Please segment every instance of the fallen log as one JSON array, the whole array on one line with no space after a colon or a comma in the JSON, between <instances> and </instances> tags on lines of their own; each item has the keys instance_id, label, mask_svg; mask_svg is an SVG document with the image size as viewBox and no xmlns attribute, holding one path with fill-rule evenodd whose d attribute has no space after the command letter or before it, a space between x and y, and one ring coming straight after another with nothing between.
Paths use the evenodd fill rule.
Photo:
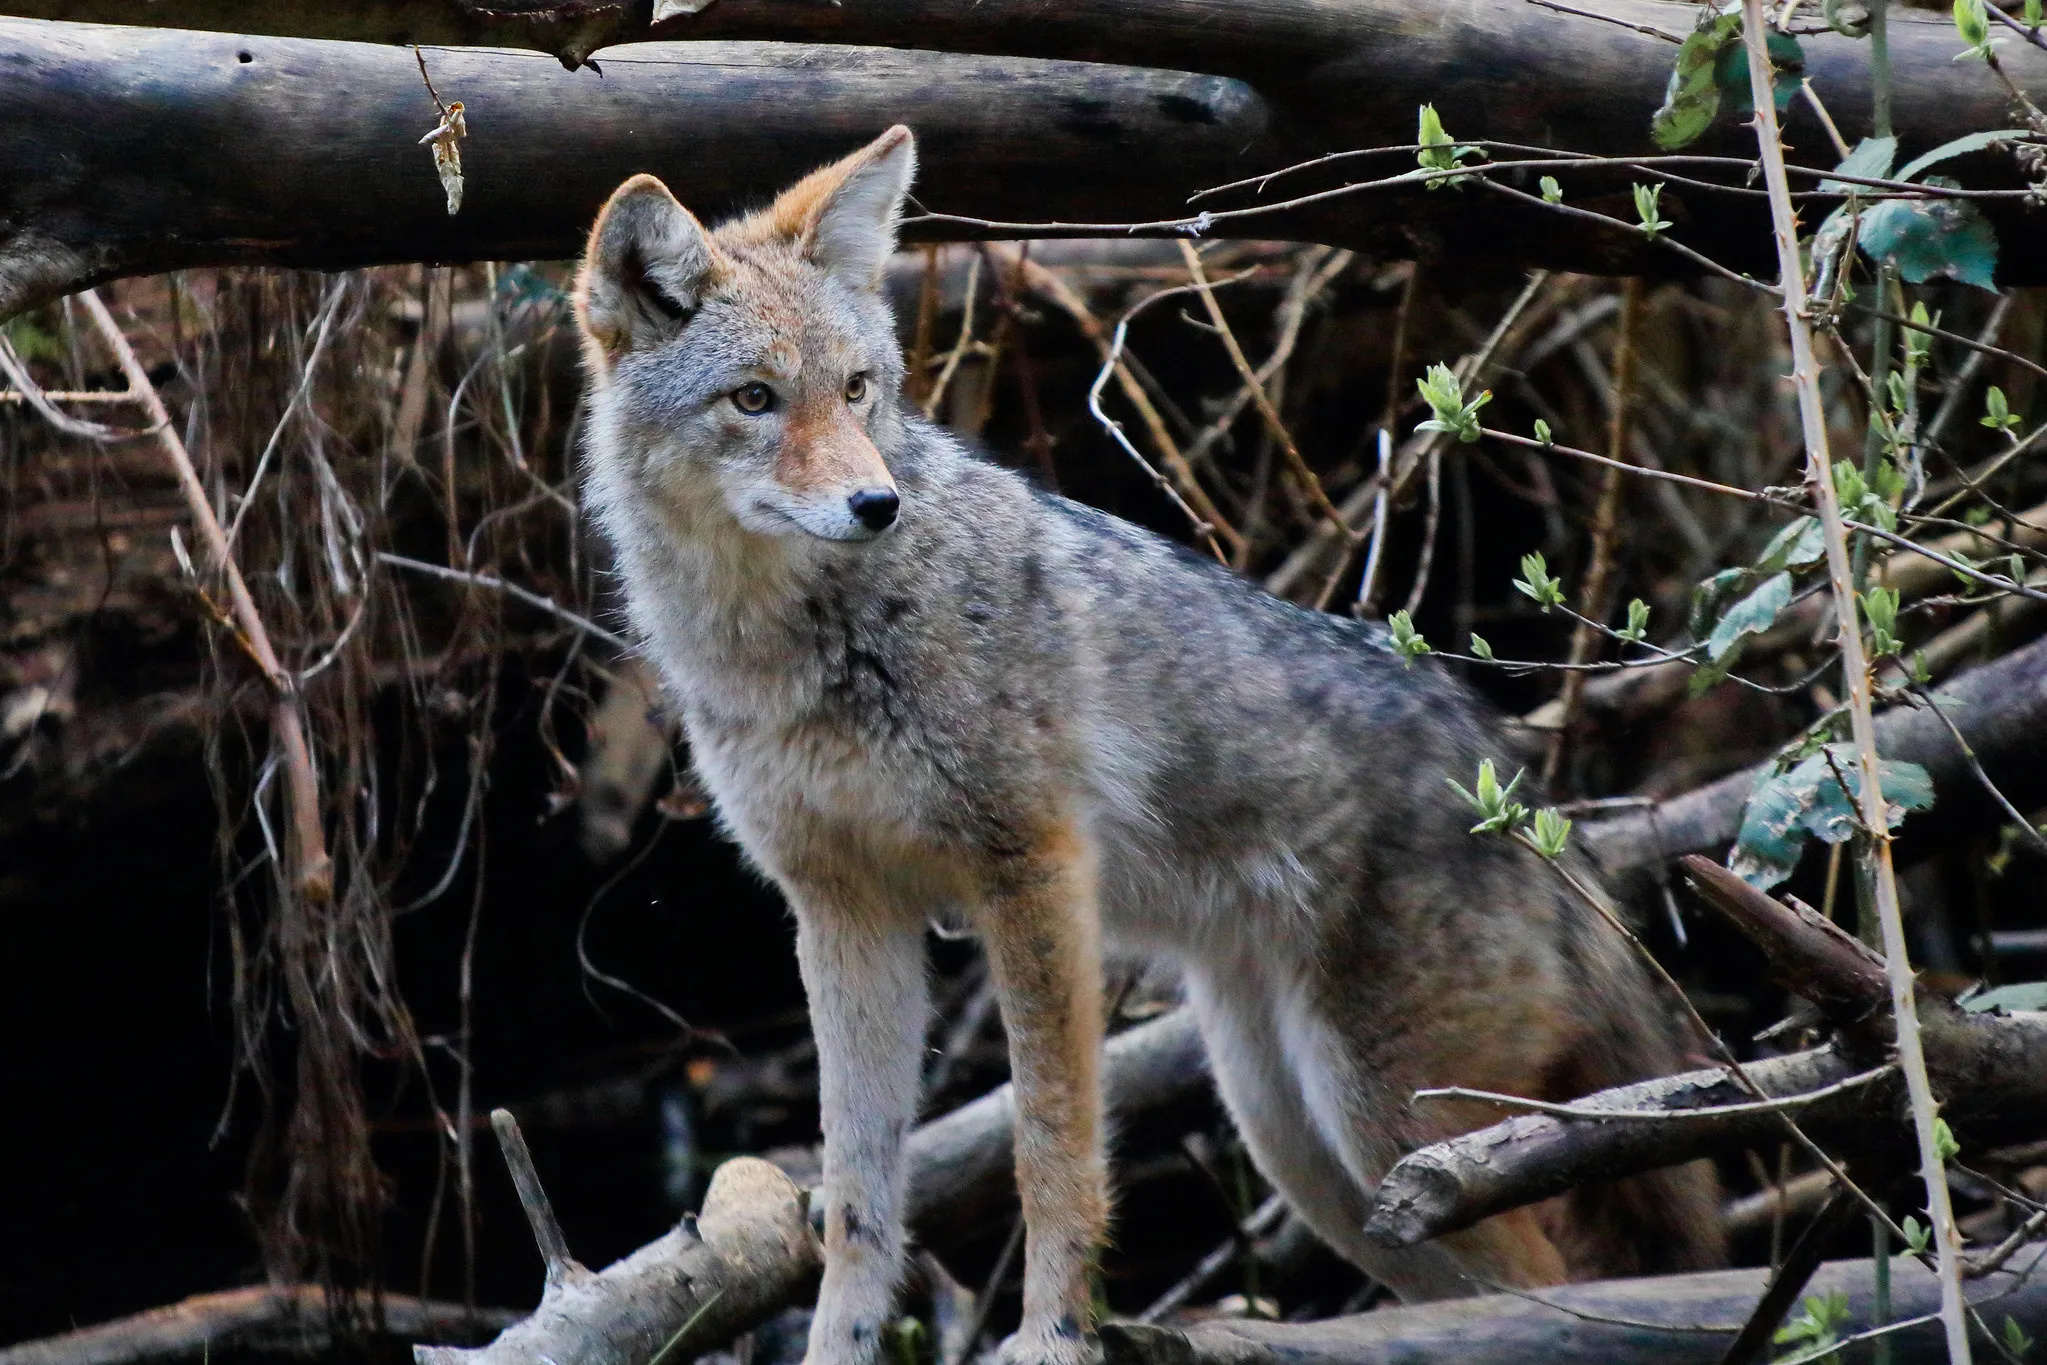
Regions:
<instances>
[{"instance_id":1,"label":"fallen log","mask_svg":"<svg viewBox=\"0 0 2047 1365\"><path fill-rule=\"evenodd\" d=\"M734 1158L716 1171L701 1214L598 1273L572 1261L511 1116L492 1116L547 1269L541 1304L482 1349L418 1346L417 1365L523 1365L545 1358L591 1365L642 1365L659 1351L665 1359L691 1360L767 1319L809 1289L822 1260L803 1194L778 1168L755 1158ZM1007 1085L918 1129L909 1140L909 1225L917 1240L941 1257L1007 1225L1016 1204L1012 1151L1014 1094ZM1205 1057L1190 1015L1182 1009L1128 1031L1107 1043L1103 1073L1108 1115L1126 1138L1139 1123L1188 1124L1194 1111L1211 1104Z\"/></svg>"},{"instance_id":2,"label":"fallen log","mask_svg":"<svg viewBox=\"0 0 2047 1365\"><path fill-rule=\"evenodd\" d=\"M601 199L632 171L660 173L702 215L723 215L898 120L918 128L924 165L911 238L1102 234L1100 225L1185 219L1189 194L1331 151L1408 142L1419 103L1435 101L1460 135L1618 154L1644 154L1674 49L1653 36L1508 0L1419 8L1392 0L1279 0L1256 6L1101 0L1049 9L1028 0L823 7L792 0L728 0L660 32L713 40L621 50L598 77L517 52L438 47L426 56L438 90L466 104L465 203L452 219L420 137L436 116L411 52L395 47L245 35L280 30L361 36L373 30L409 39L515 42L517 22L484 38L483 7L455 6L482 26L451 33L406 22L450 7L377 2L329 7L14 0L13 14L235 26L240 35L0 20L0 318L110 276L246 261L331 269L401 261L558 258L574 254ZM1216 220L1211 234L1323 241L1388 257L1540 264L1615 274L1690 269L1635 230L1626 188L1639 171L1558 171L1574 204L1611 205L1626 221L1604 230L1507 196L1403 190L1336 199L1275 215ZM1908 150L2005 123L2002 89L1954 55L1950 27L1902 20L1891 30L1899 130ZM1766 269L1767 225L1751 198L1673 188L1662 200L1677 237L1739 269ZM1831 35L1807 39L1807 69L1852 138L1868 103L1865 53ZM1611 0L1616 16L1682 30L1691 20L1683 5ZM1988 153L1945 164L1972 186L2019 183ZM1799 106L1789 136L1815 162L1831 162L1826 135ZM2047 100L2047 58L2016 47L2004 62ZM2000 263L2006 283L2047 277L2047 260L2014 249ZM947 50L914 54L869 46L811 47L734 40L819 39ZM1356 164L1282 181L1285 193L1328 186ZM1740 152L1741 130L1712 132L1697 150ZM1985 203L2001 233L2020 223L2013 200ZM1249 189L1201 207L1244 209L1272 196Z\"/></svg>"},{"instance_id":3,"label":"fallen log","mask_svg":"<svg viewBox=\"0 0 2047 1365\"><path fill-rule=\"evenodd\" d=\"M2021 779L2036 783L2047 752L2047 637L1940 685L1934 694L1994 780ZM1729 844L1737 834L1745 804L1765 765L1755 765L1686 794L1583 826L1583 840L1602 869L1615 878L1655 867L1682 854L1703 852ZM1924 709L1901 705L1877 717L1877 744L1883 757L1919 763L1928 769L1942 802L1965 792L1976 781L1966 758L1939 717Z\"/></svg>"},{"instance_id":4,"label":"fallen log","mask_svg":"<svg viewBox=\"0 0 2047 1365\"><path fill-rule=\"evenodd\" d=\"M193 1296L174 1304L47 1338L0 1348L0 1365L118 1365L200 1359L243 1351L322 1356L335 1346L325 1292L314 1286L259 1286ZM373 1300L366 1295L343 1310L359 1316L367 1334L408 1341L473 1340L516 1319L509 1311L386 1294Z\"/></svg>"},{"instance_id":5,"label":"fallen log","mask_svg":"<svg viewBox=\"0 0 2047 1365\"><path fill-rule=\"evenodd\" d=\"M1723 1354L1764 1290L1770 1272L1753 1269L1574 1285L1525 1293L1453 1300L1306 1323L1247 1321L1215 1322L1184 1330L1121 1324L1104 1325L1105 1365L1469 1365L1532 1365L1566 1360L1575 1365L1713 1365ZM1933 1275L1902 1256L1891 1263L1892 1323L1918 1323L1889 1333L1895 1365L1932 1365L1947 1359L1937 1318L1938 1288ZM2047 1327L2047 1280L2002 1271L1968 1285L1967 1294L1994 1331L2008 1314L2031 1337ZM1876 1327L1871 1261L1823 1263L1807 1288L1812 1295L1844 1294L1849 1309L1839 1331L1843 1340Z\"/></svg>"}]
</instances>

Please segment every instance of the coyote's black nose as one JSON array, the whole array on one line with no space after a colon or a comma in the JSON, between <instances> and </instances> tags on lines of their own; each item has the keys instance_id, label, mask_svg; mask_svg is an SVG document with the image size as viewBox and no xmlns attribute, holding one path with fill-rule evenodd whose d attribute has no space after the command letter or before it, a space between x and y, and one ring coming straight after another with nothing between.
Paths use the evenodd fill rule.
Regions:
<instances>
[{"instance_id":1,"label":"coyote's black nose","mask_svg":"<svg viewBox=\"0 0 2047 1365\"><path fill-rule=\"evenodd\" d=\"M900 501L898 494L893 489L863 489L850 494L848 504L854 516L866 527L877 532L885 529L893 523L899 511Z\"/></svg>"}]
</instances>

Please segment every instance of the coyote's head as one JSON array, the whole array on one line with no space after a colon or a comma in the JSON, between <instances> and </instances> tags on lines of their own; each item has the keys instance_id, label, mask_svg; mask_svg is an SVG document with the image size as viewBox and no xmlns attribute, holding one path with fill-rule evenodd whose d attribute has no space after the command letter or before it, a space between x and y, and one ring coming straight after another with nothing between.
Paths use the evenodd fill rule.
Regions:
<instances>
[{"instance_id":1,"label":"coyote's head","mask_svg":"<svg viewBox=\"0 0 2047 1365\"><path fill-rule=\"evenodd\" d=\"M693 522L723 513L754 532L847 541L871 539L896 522L900 495L880 451L897 447L902 359L879 283L914 170L915 146L909 128L895 126L856 154L810 174L761 212L707 232L658 179L637 175L614 192L592 230L575 297L597 406L590 456L597 479L624 478L669 515Z\"/></svg>"}]
</instances>

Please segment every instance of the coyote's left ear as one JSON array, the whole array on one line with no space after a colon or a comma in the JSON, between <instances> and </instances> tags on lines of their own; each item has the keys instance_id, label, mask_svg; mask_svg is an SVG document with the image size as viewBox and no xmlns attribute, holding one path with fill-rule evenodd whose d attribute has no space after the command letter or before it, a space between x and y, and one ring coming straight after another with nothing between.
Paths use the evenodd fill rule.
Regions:
<instances>
[{"instance_id":1,"label":"coyote's left ear","mask_svg":"<svg viewBox=\"0 0 2047 1365\"><path fill-rule=\"evenodd\" d=\"M899 220L915 171L916 145L910 128L897 125L851 156L812 173L781 197L773 209L774 216L818 265L856 288L871 289L878 285L882 268L895 246Z\"/></svg>"}]
</instances>

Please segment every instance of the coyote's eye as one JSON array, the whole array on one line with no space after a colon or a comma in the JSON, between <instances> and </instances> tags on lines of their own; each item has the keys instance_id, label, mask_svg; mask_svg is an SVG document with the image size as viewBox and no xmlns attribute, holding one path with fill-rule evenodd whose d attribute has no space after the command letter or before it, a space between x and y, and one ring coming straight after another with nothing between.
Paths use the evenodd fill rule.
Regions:
<instances>
[{"instance_id":1,"label":"coyote's eye","mask_svg":"<svg viewBox=\"0 0 2047 1365\"><path fill-rule=\"evenodd\" d=\"M846 381L844 392L847 402L856 404L864 400L868 395L869 382L865 374L855 374Z\"/></svg>"},{"instance_id":2,"label":"coyote's eye","mask_svg":"<svg viewBox=\"0 0 2047 1365\"><path fill-rule=\"evenodd\" d=\"M774 393L767 385L758 382L745 385L731 393L731 400L739 410L750 415L758 415L768 411L774 406Z\"/></svg>"}]
</instances>

